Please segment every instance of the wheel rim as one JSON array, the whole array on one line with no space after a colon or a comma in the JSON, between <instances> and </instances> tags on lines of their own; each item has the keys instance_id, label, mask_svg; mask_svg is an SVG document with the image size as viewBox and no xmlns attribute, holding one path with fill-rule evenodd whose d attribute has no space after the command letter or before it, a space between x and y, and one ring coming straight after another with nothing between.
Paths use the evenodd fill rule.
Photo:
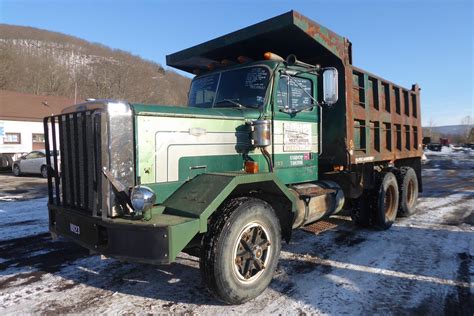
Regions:
<instances>
[{"instance_id":1,"label":"wheel rim","mask_svg":"<svg viewBox=\"0 0 474 316\"><path fill-rule=\"evenodd\" d=\"M14 173L15 175L19 174L19 167L15 165L13 169L14 169Z\"/></svg>"},{"instance_id":2,"label":"wheel rim","mask_svg":"<svg viewBox=\"0 0 474 316\"><path fill-rule=\"evenodd\" d=\"M384 199L385 213L386 218L390 219L394 216L396 211L395 208L395 187L391 185L389 185L385 193Z\"/></svg>"},{"instance_id":3,"label":"wheel rim","mask_svg":"<svg viewBox=\"0 0 474 316\"><path fill-rule=\"evenodd\" d=\"M407 191L407 196L406 201L407 199L407 204L410 208L413 204L415 199L415 185L413 180L411 180L408 182Z\"/></svg>"},{"instance_id":4,"label":"wheel rim","mask_svg":"<svg viewBox=\"0 0 474 316\"><path fill-rule=\"evenodd\" d=\"M234 249L234 272L241 283L251 283L258 279L268 265L271 255L272 249L271 242L268 231L263 225L257 222L251 222L244 227L239 234Z\"/></svg>"}]
</instances>

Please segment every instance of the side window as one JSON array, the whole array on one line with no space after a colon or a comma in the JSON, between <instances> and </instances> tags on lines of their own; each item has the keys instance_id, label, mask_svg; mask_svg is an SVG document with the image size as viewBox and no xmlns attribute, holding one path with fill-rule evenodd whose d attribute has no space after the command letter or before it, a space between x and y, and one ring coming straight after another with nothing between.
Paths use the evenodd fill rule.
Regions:
<instances>
[{"instance_id":1,"label":"side window","mask_svg":"<svg viewBox=\"0 0 474 316\"><path fill-rule=\"evenodd\" d=\"M31 159L42 158L46 156L41 152L35 152L37 151L29 153L26 157L26 159Z\"/></svg>"},{"instance_id":2,"label":"side window","mask_svg":"<svg viewBox=\"0 0 474 316\"><path fill-rule=\"evenodd\" d=\"M291 77L284 75L281 76L279 81L278 86L276 101L278 108L292 111L293 110L297 111L311 106L313 102L311 97L313 93L312 81L308 79L304 78L296 77Z\"/></svg>"},{"instance_id":3,"label":"side window","mask_svg":"<svg viewBox=\"0 0 474 316\"><path fill-rule=\"evenodd\" d=\"M279 80L276 101L278 108L288 108L288 92L289 88L288 81L288 76L281 76Z\"/></svg>"}]
</instances>

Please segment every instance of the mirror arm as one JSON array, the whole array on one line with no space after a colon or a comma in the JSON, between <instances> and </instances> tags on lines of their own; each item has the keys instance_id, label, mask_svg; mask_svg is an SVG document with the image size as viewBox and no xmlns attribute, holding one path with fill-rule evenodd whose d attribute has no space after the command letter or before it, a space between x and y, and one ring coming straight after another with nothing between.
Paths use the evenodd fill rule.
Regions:
<instances>
[{"instance_id":1,"label":"mirror arm","mask_svg":"<svg viewBox=\"0 0 474 316\"><path fill-rule=\"evenodd\" d=\"M319 73L321 69L319 68L312 68L312 69L304 71L296 72L295 75L304 74L309 73L314 74L318 76L321 74Z\"/></svg>"},{"instance_id":2,"label":"mirror arm","mask_svg":"<svg viewBox=\"0 0 474 316\"><path fill-rule=\"evenodd\" d=\"M324 104L321 104L309 93L305 90L303 86L300 85L297 81L293 79L293 77L285 72L284 74L288 76L288 78L300 88L306 94L315 102L315 105L308 106L310 107L308 108L312 108L316 105L320 106ZM288 87L289 85L289 80L288 82ZM288 93L289 95L289 90Z\"/></svg>"}]
</instances>

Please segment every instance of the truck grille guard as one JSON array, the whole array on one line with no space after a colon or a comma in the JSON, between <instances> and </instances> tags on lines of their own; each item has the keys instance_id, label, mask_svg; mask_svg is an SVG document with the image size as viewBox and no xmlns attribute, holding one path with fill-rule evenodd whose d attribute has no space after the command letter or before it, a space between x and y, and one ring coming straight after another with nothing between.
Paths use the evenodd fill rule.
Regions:
<instances>
[{"instance_id":1,"label":"truck grille guard","mask_svg":"<svg viewBox=\"0 0 474 316\"><path fill-rule=\"evenodd\" d=\"M123 214L123 205L117 198L110 183L103 174L103 169L109 170L113 176L127 187L135 185L134 164L134 148L132 112L128 103L108 100L100 100L81 104L66 108L61 114L44 118L45 142L48 170L48 190L49 204L75 210L89 216L116 217Z\"/></svg>"}]
</instances>

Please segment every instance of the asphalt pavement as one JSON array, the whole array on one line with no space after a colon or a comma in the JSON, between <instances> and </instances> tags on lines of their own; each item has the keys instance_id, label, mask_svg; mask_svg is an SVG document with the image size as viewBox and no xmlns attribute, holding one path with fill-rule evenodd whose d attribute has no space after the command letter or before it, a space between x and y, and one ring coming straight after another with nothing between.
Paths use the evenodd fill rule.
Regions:
<instances>
[{"instance_id":1,"label":"asphalt pavement","mask_svg":"<svg viewBox=\"0 0 474 316\"><path fill-rule=\"evenodd\" d=\"M47 179L43 178L39 175L28 175L16 177L9 171L2 171L0 174L0 201L19 201L40 198L47 196Z\"/></svg>"}]
</instances>

